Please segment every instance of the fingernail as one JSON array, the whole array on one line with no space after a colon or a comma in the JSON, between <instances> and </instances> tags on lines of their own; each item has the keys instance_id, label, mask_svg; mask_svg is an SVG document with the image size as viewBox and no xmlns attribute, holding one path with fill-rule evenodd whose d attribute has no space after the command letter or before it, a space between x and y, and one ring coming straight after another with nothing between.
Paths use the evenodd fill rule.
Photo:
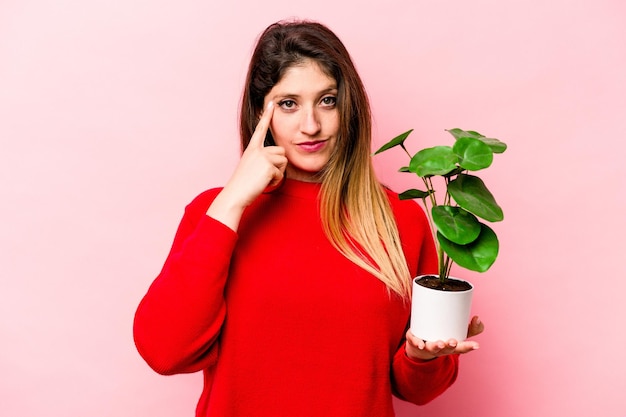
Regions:
<instances>
[{"instance_id":1,"label":"fingernail","mask_svg":"<svg viewBox=\"0 0 626 417\"><path fill-rule=\"evenodd\" d=\"M266 108L268 110L272 108L274 104L273 101L269 101Z\"/></svg>"}]
</instances>

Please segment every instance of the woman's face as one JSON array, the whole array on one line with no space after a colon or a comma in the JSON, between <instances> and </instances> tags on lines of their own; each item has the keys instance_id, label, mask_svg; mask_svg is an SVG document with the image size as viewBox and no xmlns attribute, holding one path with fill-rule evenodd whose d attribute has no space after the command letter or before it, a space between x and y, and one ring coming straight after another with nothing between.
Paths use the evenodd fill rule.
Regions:
<instances>
[{"instance_id":1,"label":"woman's face","mask_svg":"<svg viewBox=\"0 0 626 417\"><path fill-rule=\"evenodd\" d=\"M287 69L282 78L265 97L264 108L269 101L274 101L275 108L270 125L270 129L276 145L284 148L289 163L285 171L288 178L309 182L320 181L316 176L326 165L336 145L339 123L339 114L336 103L338 93L336 81L324 73L315 61L308 60L303 63Z\"/></svg>"}]
</instances>

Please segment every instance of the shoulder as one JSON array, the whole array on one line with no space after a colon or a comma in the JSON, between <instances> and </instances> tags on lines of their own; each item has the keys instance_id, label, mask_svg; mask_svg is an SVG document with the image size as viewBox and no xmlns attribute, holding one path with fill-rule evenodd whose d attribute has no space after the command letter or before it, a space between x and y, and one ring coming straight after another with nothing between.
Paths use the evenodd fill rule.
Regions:
<instances>
[{"instance_id":1,"label":"shoulder","mask_svg":"<svg viewBox=\"0 0 626 417\"><path fill-rule=\"evenodd\" d=\"M427 272L433 272L437 270L437 257L430 226L430 224L422 205L414 200L400 200L398 194L386 188L385 188L396 222L402 247L410 270L413 276Z\"/></svg>"},{"instance_id":2,"label":"shoulder","mask_svg":"<svg viewBox=\"0 0 626 417\"><path fill-rule=\"evenodd\" d=\"M428 227L428 221L425 213L421 205L420 205L414 200L401 200L398 194L387 187L383 186L395 217L399 227L407 223L411 224L415 228L416 223L420 226L424 226Z\"/></svg>"},{"instance_id":3,"label":"shoulder","mask_svg":"<svg viewBox=\"0 0 626 417\"><path fill-rule=\"evenodd\" d=\"M215 188L212 188L204 191L199 194L188 203L185 210L189 213L194 213L199 212L202 214L206 213L207 210L215 198L221 191L223 187L219 187Z\"/></svg>"}]
</instances>

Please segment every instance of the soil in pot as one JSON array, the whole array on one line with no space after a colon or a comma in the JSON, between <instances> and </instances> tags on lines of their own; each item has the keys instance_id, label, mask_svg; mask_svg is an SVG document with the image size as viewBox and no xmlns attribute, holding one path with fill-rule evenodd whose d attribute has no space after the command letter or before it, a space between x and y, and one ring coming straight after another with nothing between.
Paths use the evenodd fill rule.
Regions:
<instances>
[{"instance_id":1,"label":"soil in pot","mask_svg":"<svg viewBox=\"0 0 626 417\"><path fill-rule=\"evenodd\" d=\"M444 291L448 291L457 292L470 290L473 287L467 282L451 278L449 278L442 284L438 276L425 276L416 281L418 284L424 287L437 290Z\"/></svg>"}]
</instances>

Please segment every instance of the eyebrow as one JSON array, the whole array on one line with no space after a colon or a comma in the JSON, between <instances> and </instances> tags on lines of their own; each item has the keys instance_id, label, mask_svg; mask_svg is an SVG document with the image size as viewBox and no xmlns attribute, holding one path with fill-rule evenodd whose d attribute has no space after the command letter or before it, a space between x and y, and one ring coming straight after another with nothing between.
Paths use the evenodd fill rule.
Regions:
<instances>
[{"instance_id":1,"label":"eyebrow","mask_svg":"<svg viewBox=\"0 0 626 417\"><path fill-rule=\"evenodd\" d=\"M336 93L338 92L338 88L334 85L331 86L325 89L321 90L317 93L318 96L322 96L326 94L333 93L337 94ZM278 91L274 96L275 97L291 97L298 98L302 96L299 94L294 93L290 93Z\"/></svg>"}]
</instances>

